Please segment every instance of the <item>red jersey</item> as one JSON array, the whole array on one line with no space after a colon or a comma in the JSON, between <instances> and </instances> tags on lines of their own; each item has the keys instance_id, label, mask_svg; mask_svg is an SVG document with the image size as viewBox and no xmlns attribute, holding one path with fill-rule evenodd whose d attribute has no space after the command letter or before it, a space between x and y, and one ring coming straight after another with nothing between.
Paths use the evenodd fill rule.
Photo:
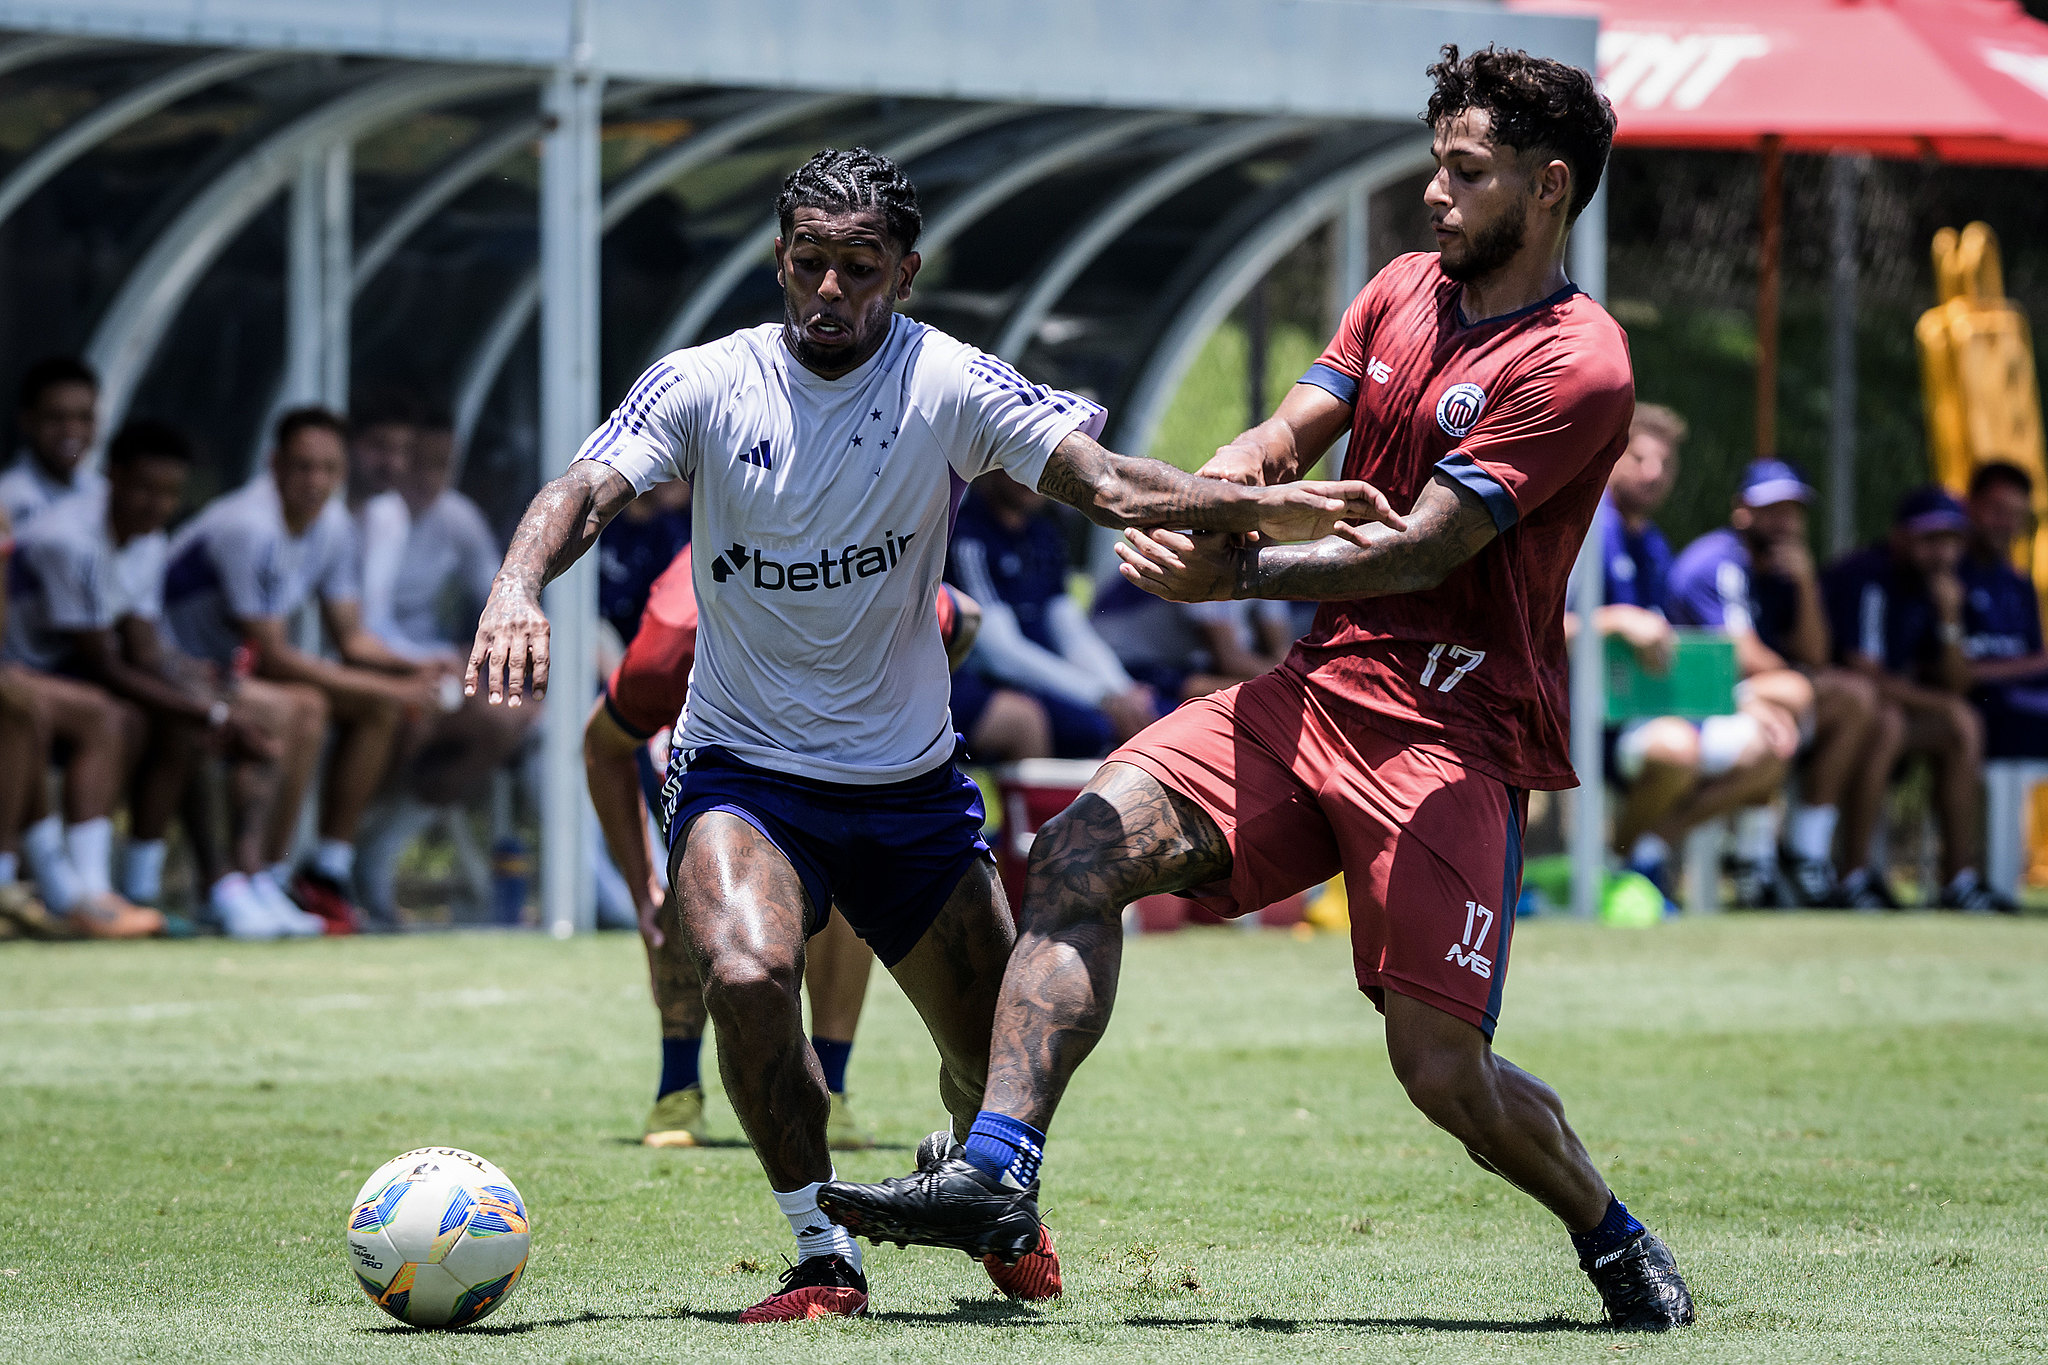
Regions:
<instances>
[{"instance_id":1,"label":"red jersey","mask_svg":"<svg viewBox=\"0 0 2048 1365\"><path fill-rule=\"evenodd\" d=\"M1460 286L1442 273L1435 254L1404 255L1385 268L1351 304L1329 348L1305 379L1354 402L1354 422L1342 477L1369 480L1404 510L1440 470L1481 496L1500 534L1434 589L1363 600L1326 602L1286 665L1304 675L1331 714L1411 743L1438 744L1470 768L1522 788L1556 789L1575 785L1569 750L1568 671L1563 622L1568 579L1613 465L1625 447L1635 398L1625 333L1602 307L1572 287L1527 308L1468 326L1459 317Z\"/></svg>"},{"instance_id":2,"label":"red jersey","mask_svg":"<svg viewBox=\"0 0 2048 1365\"><path fill-rule=\"evenodd\" d=\"M644 740L674 723L685 705L697 638L699 614L693 586L691 549L687 544L652 584L637 630L607 685L606 696L611 716L628 734ZM937 600L937 618L942 639L950 645L958 622L958 609L950 588L942 583Z\"/></svg>"}]
</instances>

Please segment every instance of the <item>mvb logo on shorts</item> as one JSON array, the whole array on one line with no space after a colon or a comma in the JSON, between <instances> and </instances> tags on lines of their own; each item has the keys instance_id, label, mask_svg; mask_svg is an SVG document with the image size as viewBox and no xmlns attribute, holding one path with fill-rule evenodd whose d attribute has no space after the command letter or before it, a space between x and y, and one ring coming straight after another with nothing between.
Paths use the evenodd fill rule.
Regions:
<instances>
[{"instance_id":1,"label":"mvb logo on shorts","mask_svg":"<svg viewBox=\"0 0 2048 1365\"><path fill-rule=\"evenodd\" d=\"M1463 940L1449 947L1445 960L1466 967L1481 979L1490 979L1493 962L1480 951L1486 942L1495 918L1493 911L1473 901L1465 902L1466 918Z\"/></svg>"},{"instance_id":2,"label":"mvb logo on shorts","mask_svg":"<svg viewBox=\"0 0 2048 1365\"><path fill-rule=\"evenodd\" d=\"M714 582L724 584L737 573L756 590L805 592L843 587L856 580L868 578L893 568L916 532L897 537L891 530L879 545L847 545L835 555L830 549L821 551L816 559L780 561L735 543L717 556L710 567Z\"/></svg>"}]
</instances>

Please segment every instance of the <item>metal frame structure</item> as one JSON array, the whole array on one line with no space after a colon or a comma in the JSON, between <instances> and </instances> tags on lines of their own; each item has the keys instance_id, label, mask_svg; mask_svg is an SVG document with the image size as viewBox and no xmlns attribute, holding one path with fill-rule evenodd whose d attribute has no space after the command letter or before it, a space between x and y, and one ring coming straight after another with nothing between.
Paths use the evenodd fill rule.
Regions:
<instances>
[{"instance_id":1,"label":"metal frame structure","mask_svg":"<svg viewBox=\"0 0 2048 1365\"><path fill-rule=\"evenodd\" d=\"M1366 123L1410 127L1439 44L1503 42L1592 67L1596 22L1583 17L1537 15L1458 0L1046 0L1032 7L960 6L949 0L878 0L862 26L818 22L817 0L760 0L743 7L688 0L496 0L489 6L321 0L0 0L0 74L153 42L200 48L60 129L0 178L0 224L115 137L198 92L310 53L381 59L343 90L257 139L162 220L96 320L85 353L103 376L103 419L110 430L126 413L174 322L224 251L280 193L288 193L285 371L269 411L288 401L347 403L352 302L405 245L523 146L540 139L539 261L515 283L458 369L454 403L462 453L527 324L539 313L540 472L550 475L569 459L599 415L598 272L603 234L667 186L781 127L878 97L954 101L883 147L901 161L956 148L977 156L975 134L1036 114L1053 114L1054 135L973 177L935 207L921 249L935 259L1007 203L1101 157L1131 168L998 299L993 350L1019 361L1081 278L1183 191L1290 142ZM1261 207L1247 229L1234 216L1209 231L1172 287L1181 291L1141 340L1113 438L1126 449L1144 449L1205 337L1263 273L1313 229L1339 223L1333 303L1364 284L1370 191L1425 164L1422 139L1392 136ZM566 933L592 922L580 751L582 704L592 687L596 573L587 560L546 589L557 663L544 743L542 904L551 928ZM413 115L526 88L540 96L538 112L502 118L421 179L356 249L353 218L354 144ZM605 114L689 88L760 97L651 156L603 192L599 160ZM659 332L654 356L698 340L764 259L777 227L772 216L750 223L695 281ZM1584 773L1598 772L1598 652L1581 648L1574 660L1575 757ZM1590 293L1601 293L1599 200L1573 235L1574 275ZM1576 845L1584 867L1598 868L1598 818ZM1218 115L1232 116L1200 130L1156 135ZM1598 781L1589 779L1583 811L1599 812ZM1082 108L1122 111L1074 122Z\"/></svg>"}]
</instances>

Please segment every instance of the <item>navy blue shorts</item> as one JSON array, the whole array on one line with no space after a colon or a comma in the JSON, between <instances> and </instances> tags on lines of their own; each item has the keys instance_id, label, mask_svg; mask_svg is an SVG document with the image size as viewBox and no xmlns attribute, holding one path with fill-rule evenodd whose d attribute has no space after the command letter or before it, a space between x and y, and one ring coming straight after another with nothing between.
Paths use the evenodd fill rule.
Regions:
<instances>
[{"instance_id":1,"label":"navy blue shorts","mask_svg":"<svg viewBox=\"0 0 2048 1365\"><path fill-rule=\"evenodd\" d=\"M724 749L706 746L687 758L680 747L672 752L663 803L672 870L679 835L696 815L721 810L745 820L781 852L798 874L809 902L808 935L822 930L834 905L887 968L901 961L924 935L974 861L994 859L981 833L986 814L979 788L950 761L914 778L883 785L843 785L765 770L742 762Z\"/></svg>"}]
</instances>

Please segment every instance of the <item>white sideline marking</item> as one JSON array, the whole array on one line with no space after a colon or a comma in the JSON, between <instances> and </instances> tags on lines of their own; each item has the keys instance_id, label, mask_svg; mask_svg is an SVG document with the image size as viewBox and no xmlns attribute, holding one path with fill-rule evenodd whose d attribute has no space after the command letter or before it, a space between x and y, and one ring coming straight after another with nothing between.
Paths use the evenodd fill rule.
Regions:
<instances>
[{"instance_id":1,"label":"white sideline marking","mask_svg":"<svg viewBox=\"0 0 2048 1365\"><path fill-rule=\"evenodd\" d=\"M528 998L532 994L488 987L416 992L410 996L351 993L257 1001L247 999L156 1002L104 1007L62 1007L0 1011L0 1023L45 1024L135 1023L186 1017L219 1010L248 1008L251 1004L289 1009L301 1014L372 1009L407 1003L417 1007L482 1008L512 1004Z\"/></svg>"}]
</instances>

